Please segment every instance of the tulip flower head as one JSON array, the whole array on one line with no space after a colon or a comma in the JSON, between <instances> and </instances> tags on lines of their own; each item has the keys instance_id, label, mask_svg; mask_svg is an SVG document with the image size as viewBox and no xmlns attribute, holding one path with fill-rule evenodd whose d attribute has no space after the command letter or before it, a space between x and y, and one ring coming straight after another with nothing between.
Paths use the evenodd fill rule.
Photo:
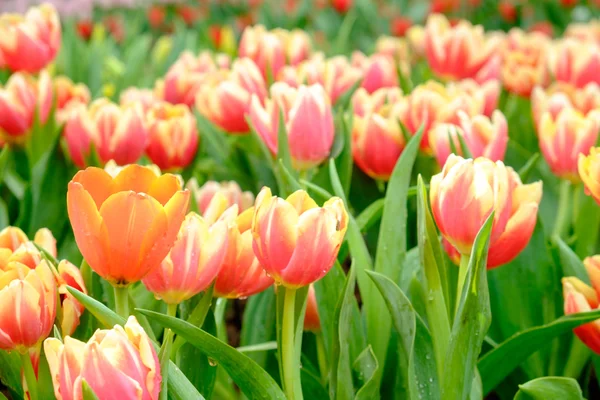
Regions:
<instances>
[{"instance_id":1,"label":"tulip flower head","mask_svg":"<svg viewBox=\"0 0 600 400\"><path fill-rule=\"evenodd\" d=\"M266 99L264 108L257 97L253 96L250 108L250 121L273 155L277 154L278 144L278 133L280 114L283 114L283 119L288 137L288 143L294 167L303 170L317 166L329 156L334 137L334 126L331 103L323 87L319 85L301 86L297 89L282 82L277 82L271 86L271 99Z\"/></svg>"},{"instance_id":2,"label":"tulip flower head","mask_svg":"<svg viewBox=\"0 0 600 400\"><path fill-rule=\"evenodd\" d=\"M319 316L316 296L314 288L314 285L310 284L307 298L306 313L304 319L304 330L309 331L315 332L319 332L321 329L320 317Z\"/></svg>"},{"instance_id":3,"label":"tulip flower head","mask_svg":"<svg viewBox=\"0 0 600 400\"><path fill-rule=\"evenodd\" d=\"M123 327L117 325L111 330L97 330L87 343L82 342L69 336L65 337L64 343L55 338L49 338L44 343L44 350L47 358L56 398L64 400L82 399L82 382L86 381L98 398L105 399L123 398L127 399L158 400L162 381L159 361L151 340L135 318L131 316Z\"/></svg>"},{"instance_id":4,"label":"tulip flower head","mask_svg":"<svg viewBox=\"0 0 600 400\"><path fill-rule=\"evenodd\" d=\"M538 130L542 115L546 112L550 113L551 117L555 120L560 112L565 108L574 108L585 115L597 109L600 109L600 86L592 81L580 89L570 84L562 82L555 82L546 89L544 89L538 86L533 89L531 96L533 118Z\"/></svg>"},{"instance_id":5,"label":"tulip flower head","mask_svg":"<svg viewBox=\"0 0 600 400\"><path fill-rule=\"evenodd\" d=\"M537 212L542 193L542 182L523 185L518 175L512 168L506 166L500 161L494 162L486 158L466 159L453 154L448 157L442 172L431 178L430 198L433 215L437 225L445 239L461 254L465 256L470 255L476 236L490 214L494 211L494 220L491 233L487 267L493 268L511 261L525 248L531 237L536 223Z\"/></svg>"},{"instance_id":6,"label":"tulip flower head","mask_svg":"<svg viewBox=\"0 0 600 400\"><path fill-rule=\"evenodd\" d=\"M538 129L539 144L542 154L554 174L562 178L576 183L580 181L578 173L578 158L582 155L588 154L596 142L600 128L600 111L595 110L585 116L573 108L563 108L554 119L550 112L543 113Z\"/></svg>"},{"instance_id":7,"label":"tulip flower head","mask_svg":"<svg viewBox=\"0 0 600 400\"><path fill-rule=\"evenodd\" d=\"M352 55L352 65L362 70L363 75L362 86L364 88L370 93L372 93L378 89L386 87L394 87L398 86L398 75L395 62L392 57L382 54L375 54L369 57L359 52L354 52Z\"/></svg>"},{"instance_id":8,"label":"tulip flower head","mask_svg":"<svg viewBox=\"0 0 600 400\"><path fill-rule=\"evenodd\" d=\"M88 88L83 84L74 84L67 76L58 76L53 80L55 95L56 93L56 118L59 123L63 123L67 120L74 105L80 103L86 105L90 102L91 96Z\"/></svg>"},{"instance_id":9,"label":"tulip flower head","mask_svg":"<svg viewBox=\"0 0 600 400\"><path fill-rule=\"evenodd\" d=\"M113 159L118 165L124 165L136 162L142 155L146 147L148 134L143 109L139 103L121 107L105 98L96 99L87 109L83 104L75 104L65 125L64 132L67 147L75 165L82 168L88 165L92 150L92 146L97 153L100 162L105 163Z\"/></svg>"},{"instance_id":10,"label":"tulip flower head","mask_svg":"<svg viewBox=\"0 0 600 400\"><path fill-rule=\"evenodd\" d=\"M277 283L293 289L308 285L322 278L330 269L336 258L347 228L348 216L342 200L336 197L331 198L320 208L305 191L300 190L292 194L286 199L272 196L270 189L265 187L258 196L255 204L256 210L252 224L252 229L254 253L265 270Z\"/></svg>"},{"instance_id":11,"label":"tulip flower head","mask_svg":"<svg viewBox=\"0 0 600 400\"><path fill-rule=\"evenodd\" d=\"M170 250L174 243L186 213L190 194L188 190L182 190L180 179L170 174L158 175L153 168L136 165L127 165L114 178L102 169L90 167L77 173L68 185L67 200L67 207L76 242L84 258L93 270L113 285L124 286L140 280L154 268L159 266Z\"/></svg>"},{"instance_id":12,"label":"tulip flower head","mask_svg":"<svg viewBox=\"0 0 600 400\"><path fill-rule=\"evenodd\" d=\"M600 148L596 147L592 147L590 150L589 155L580 154L578 161L578 169L579 175L584 184L585 193L592 196L599 205L600 203Z\"/></svg>"},{"instance_id":13,"label":"tulip flower head","mask_svg":"<svg viewBox=\"0 0 600 400\"><path fill-rule=\"evenodd\" d=\"M30 8L24 16L15 14L0 14L0 54L4 64L14 72L22 71L36 74L54 60L59 49L61 41L61 29L59 17L54 6L48 3L35 7Z\"/></svg>"},{"instance_id":14,"label":"tulip flower head","mask_svg":"<svg viewBox=\"0 0 600 400\"><path fill-rule=\"evenodd\" d=\"M153 107L157 103L161 101L156 95L153 90L149 89L143 89L135 87L130 87L121 92L119 101L121 106L127 106L131 104L139 103L142 107L145 113Z\"/></svg>"},{"instance_id":15,"label":"tulip flower head","mask_svg":"<svg viewBox=\"0 0 600 400\"><path fill-rule=\"evenodd\" d=\"M577 87L581 88L589 83L593 82L600 85L600 77L597 72L600 67L600 45L587 42L582 42L572 39L566 39L554 46L550 52L550 70L557 81L569 83Z\"/></svg>"},{"instance_id":16,"label":"tulip flower head","mask_svg":"<svg viewBox=\"0 0 600 400\"><path fill-rule=\"evenodd\" d=\"M194 193L194 197L197 201L198 208L201 214L205 214L214 196L218 193L223 195L227 203L225 209L226 209L236 204L240 213L251 207L254 203L254 196L251 192L242 190L237 182L233 181L218 182L214 181L207 181L203 186L199 187L198 183L194 177L187 183L187 188Z\"/></svg>"},{"instance_id":17,"label":"tulip flower head","mask_svg":"<svg viewBox=\"0 0 600 400\"><path fill-rule=\"evenodd\" d=\"M230 221L228 249L221 269L216 279L214 292L216 297L235 298L245 298L263 291L273 284L273 279L267 275L254 253L251 227L254 214L254 207L250 208L238 215L238 205L234 205L223 213L222 220Z\"/></svg>"},{"instance_id":18,"label":"tulip flower head","mask_svg":"<svg viewBox=\"0 0 600 400\"><path fill-rule=\"evenodd\" d=\"M183 105L172 105L166 102L156 103L146 114L146 119L148 130L148 145L146 149L146 153L152 162L156 164L160 169L167 170L178 169L186 167L193 161L198 145L199 138L196 126L196 120L187 106Z\"/></svg>"}]
</instances>

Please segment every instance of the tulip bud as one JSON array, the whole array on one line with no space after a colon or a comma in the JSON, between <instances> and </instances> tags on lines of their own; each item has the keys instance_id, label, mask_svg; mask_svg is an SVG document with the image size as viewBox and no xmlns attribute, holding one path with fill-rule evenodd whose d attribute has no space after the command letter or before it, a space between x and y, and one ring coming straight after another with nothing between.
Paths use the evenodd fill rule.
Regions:
<instances>
[{"instance_id":1,"label":"tulip bud","mask_svg":"<svg viewBox=\"0 0 600 400\"><path fill-rule=\"evenodd\" d=\"M18 72L11 75L4 87L0 86L0 138L8 142L21 142L26 139L34 122L34 118L35 114L42 124L46 123L52 104L52 86L50 78L46 71L42 71L37 79L25 73Z\"/></svg>"},{"instance_id":2,"label":"tulip bud","mask_svg":"<svg viewBox=\"0 0 600 400\"><path fill-rule=\"evenodd\" d=\"M227 250L228 240L228 226L226 222L219 221L210 226L201 217L194 213L189 213L183 222L172 249L159 267L153 269L142 281L148 290L154 294L157 299L162 300L168 304L178 304L207 289L216 277L220 270Z\"/></svg>"},{"instance_id":3,"label":"tulip bud","mask_svg":"<svg viewBox=\"0 0 600 400\"><path fill-rule=\"evenodd\" d=\"M250 132L246 120L252 95L256 95L262 104L267 95L265 82L260 72L252 60L248 58L242 58L234 61L231 71L221 71L214 73L207 79L207 83L199 88L196 98L196 106L200 113L228 133L237 134L244 134Z\"/></svg>"},{"instance_id":4,"label":"tulip bud","mask_svg":"<svg viewBox=\"0 0 600 400\"><path fill-rule=\"evenodd\" d=\"M273 284L273 279L267 275L253 252L251 225L254 214L254 208L250 208L238 215L237 204L228 209L222 219L231 220L229 231L229 243L222 267L216 279L214 292L216 297L235 298L245 298L255 294L261 292Z\"/></svg>"},{"instance_id":5,"label":"tulip bud","mask_svg":"<svg viewBox=\"0 0 600 400\"><path fill-rule=\"evenodd\" d=\"M56 278L58 286L58 292L60 296L61 315L60 322L61 331L63 336L72 335L75 331L80 322L80 318L85 308L66 288L71 287L87 295L87 291L80 270L75 266L66 260L62 260L58 265Z\"/></svg>"},{"instance_id":6,"label":"tulip bud","mask_svg":"<svg viewBox=\"0 0 600 400\"><path fill-rule=\"evenodd\" d=\"M458 111L459 121L459 125L440 123L434 125L429 134L429 142L439 165L443 166L451 152L450 138L452 140L457 155L463 155L461 145L458 136L461 136L470 152L473 157L484 157L494 161L499 161L503 160L508 140L507 121L501 111L495 110L491 119L482 115L471 117L462 111Z\"/></svg>"},{"instance_id":7,"label":"tulip bud","mask_svg":"<svg viewBox=\"0 0 600 400\"><path fill-rule=\"evenodd\" d=\"M592 288L575 277L566 277L562 279L564 302L564 311L565 315L569 315L582 312L588 312L597 309L599 305L598 301L597 292ZM578 338L595 353L600 354L600 319L584 324L572 329Z\"/></svg>"},{"instance_id":8,"label":"tulip bud","mask_svg":"<svg viewBox=\"0 0 600 400\"><path fill-rule=\"evenodd\" d=\"M190 192L182 189L180 180L172 174L157 175L152 168L135 165L127 165L114 178L102 169L91 167L78 172L68 185L67 200L67 207L76 242L84 258L94 271L114 285L124 286L142 279L149 271L158 266L167 255L174 243L187 210Z\"/></svg>"},{"instance_id":9,"label":"tulip bud","mask_svg":"<svg viewBox=\"0 0 600 400\"><path fill-rule=\"evenodd\" d=\"M271 189L264 187L256 200L256 210L252 224L253 246L255 255L267 273L278 283L290 288L298 288L317 281L329 271L336 258L347 228L348 215L341 199L334 197L329 200L320 208L305 191L296 191L286 199L271 196Z\"/></svg>"},{"instance_id":10,"label":"tulip bud","mask_svg":"<svg viewBox=\"0 0 600 400\"><path fill-rule=\"evenodd\" d=\"M82 399L82 381L86 382L99 399L114 399L118 398L158 400L161 387L161 375L160 364L153 344L134 316L130 316L123 328L117 324L112 330L97 330L87 343L82 342L69 336L65 337L64 344L56 338L49 338L44 343L44 350L47 358L56 398L64 400Z\"/></svg>"},{"instance_id":11,"label":"tulip bud","mask_svg":"<svg viewBox=\"0 0 600 400\"><path fill-rule=\"evenodd\" d=\"M362 87L366 89L369 93L372 93L378 89L386 87L394 87L398 86L398 78L394 59L386 55L380 54L375 54L369 57L359 52L354 52L352 55L352 65L362 70L363 76Z\"/></svg>"},{"instance_id":12,"label":"tulip bud","mask_svg":"<svg viewBox=\"0 0 600 400\"><path fill-rule=\"evenodd\" d=\"M486 36L481 25L474 26L466 20L462 20L456 25L452 27L446 17L440 14L430 14L425 27L424 40L425 53L430 67L437 74L445 78L457 80L471 78L480 83L499 78L501 60L498 51L501 40L499 36Z\"/></svg>"},{"instance_id":13,"label":"tulip bud","mask_svg":"<svg viewBox=\"0 0 600 400\"><path fill-rule=\"evenodd\" d=\"M34 269L17 262L10 262L5 268L0 270L0 302L1 306L0 315L0 349L9 351L16 350L23 353L28 349L37 346L43 339L47 337L52 329L56 313L56 285L49 266L46 262L42 260Z\"/></svg>"},{"instance_id":14,"label":"tulip bud","mask_svg":"<svg viewBox=\"0 0 600 400\"><path fill-rule=\"evenodd\" d=\"M29 240L26 234L18 227L8 226L0 231L0 248L10 249L11 253L15 251L21 244L25 243Z\"/></svg>"},{"instance_id":15,"label":"tulip bud","mask_svg":"<svg viewBox=\"0 0 600 400\"><path fill-rule=\"evenodd\" d=\"M304 319L304 330L308 331L319 332L321 329L320 317L319 316L316 296L313 284L310 284L307 298L306 313Z\"/></svg>"},{"instance_id":16,"label":"tulip bud","mask_svg":"<svg viewBox=\"0 0 600 400\"><path fill-rule=\"evenodd\" d=\"M511 167L505 167L501 161L493 162L487 158L467 159L452 154L448 157L442 172L431 178L430 197L433 216L441 233L459 253L466 256L470 255L476 236L491 212L495 211L490 241L487 267L493 268L511 261L525 248L531 237L536 223L537 212L542 193L542 182L523 185L517 173ZM460 210L455 207L460 204Z\"/></svg>"},{"instance_id":17,"label":"tulip bud","mask_svg":"<svg viewBox=\"0 0 600 400\"><path fill-rule=\"evenodd\" d=\"M555 119L547 112L542 115L538 131L539 143L542 154L555 175L573 182L579 182L579 176L577 172L578 157L588 153L597 141L600 124L600 111L592 111L586 117L572 108L564 108Z\"/></svg>"},{"instance_id":18,"label":"tulip bud","mask_svg":"<svg viewBox=\"0 0 600 400\"><path fill-rule=\"evenodd\" d=\"M77 166L82 168L88 164L86 159L90 156L93 145L102 163L106 163L113 158L118 165L123 165L136 162L142 155L146 147L147 134L142 107L138 104L121 107L104 98L100 98L94 101L87 110L80 104L76 104L65 126L64 133L70 155Z\"/></svg>"},{"instance_id":19,"label":"tulip bud","mask_svg":"<svg viewBox=\"0 0 600 400\"><path fill-rule=\"evenodd\" d=\"M61 76L54 78L53 84L56 95L56 118L59 123L64 123L68 118L72 109L73 105L79 103L87 105L90 101L91 97L89 90L84 84L74 84L67 76Z\"/></svg>"},{"instance_id":20,"label":"tulip bud","mask_svg":"<svg viewBox=\"0 0 600 400\"><path fill-rule=\"evenodd\" d=\"M267 99L263 108L257 97L253 96L250 108L250 121L273 155L277 154L278 144L278 133L280 110L283 115L291 155L294 167L303 170L311 168L321 163L329 156L334 137L334 125L331 104L322 86L318 85L306 86L302 85L297 90L282 82L277 82L271 86L271 99Z\"/></svg>"},{"instance_id":21,"label":"tulip bud","mask_svg":"<svg viewBox=\"0 0 600 400\"><path fill-rule=\"evenodd\" d=\"M37 73L54 60L61 44L61 29L59 17L54 7L49 2L36 7L30 8L24 16L12 14L0 14L0 52L4 64L12 71L20 71L32 73Z\"/></svg>"},{"instance_id":22,"label":"tulip bud","mask_svg":"<svg viewBox=\"0 0 600 400\"><path fill-rule=\"evenodd\" d=\"M591 82L600 84L600 78L597 72L600 67L600 45L596 45L592 43L581 42L571 39L566 39L554 46L550 52L550 70L557 81L569 83L577 87L581 88Z\"/></svg>"},{"instance_id":23,"label":"tulip bud","mask_svg":"<svg viewBox=\"0 0 600 400\"><path fill-rule=\"evenodd\" d=\"M154 105L147 113L148 137L148 144L146 152L151 161L164 170L177 169L186 167L193 161L198 145L198 134L196 126L196 120L188 108L183 105L172 105L166 102L162 102Z\"/></svg>"}]
</instances>

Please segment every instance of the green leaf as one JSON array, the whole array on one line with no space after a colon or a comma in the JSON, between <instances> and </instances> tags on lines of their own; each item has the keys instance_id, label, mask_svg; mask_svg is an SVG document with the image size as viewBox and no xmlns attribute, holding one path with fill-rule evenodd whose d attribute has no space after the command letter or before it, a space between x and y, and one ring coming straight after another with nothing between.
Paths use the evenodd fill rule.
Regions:
<instances>
[{"instance_id":1,"label":"green leaf","mask_svg":"<svg viewBox=\"0 0 600 400\"><path fill-rule=\"evenodd\" d=\"M456 134L457 137L461 148L461 151L463 158L473 158L473 156L465 141L464 136L457 131Z\"/></svg>"},{"instance_id":2,"label":"green leaf","mask_svg":"<svg viewBox=\"0 0 600 400\"><path fill-rule=\"evenodd\" d=\"M281 172L281 176L287 188L290 193L303 189L302 187L292 172L286 168L282 159L278 159L278 167Z\"/></svg>"},{"instance_id":3,"label":"green leaf","mask_svg":"<svg viewBox=\"0 0 600 400\"><path fill-rule=\"evenodd\" d=\"M356 277L354 269L352 265L343 289L338 300L333 321L332 347L330 351L330 381L329 390L331 399L348 399L352 398L354 394L349 349L347 345L349 339L350 323L353 314L352 310Z\"/></svg>"},{"instance_id":4,"label":"green leaf","mask_svg":"<svg viewBox=\"0 0 600 400\"><path fill-rule=\"evenodd\" d=\"M400 398L413 399L440 399L439 384L436 374L436 359L432 357L433 351L432 338L427 328L415 310L410 301L397 285L387 277L375 272L369 272L368 274L381 294L390 313L393 324L397 332L398 344L399 369L401 379L396 390L400 393Z\"/></svg>"},{"instance_id":5,"label":"green leaf","mask_svg":"<svg viewBox=\"0 0 600 400\"><path fill-rule=\"evenodd\" d=\"M221 133L215 128L215 126L202 115L201 115L197 109L194 109L194 114L197 120L198 130L201 137L206 146L206 150L210 157L223 164L227 164L229 157L228 155L230 150L224 138L221 137Z\"/></svg>"},{"instance_id":6,"label":"green leaf","mask_svg":"<svg viewBox=\"0 0 600 400\"><path fill-rule=\"evenodd\" d=\"M0 152L0 184L2 184L4 180L4 175L7 167L9 163L11 153L10 152L10 146L6 145L5 145Z\"/></svg>"},{"instance_id":7,"label":"green leaf","mask_svg":"<svg viewBox=\"0 0 600 400\"><path fill-rule=\"evenodd\" d=\"M273 378L248 357L209 334L187 322L148 310L139 310L139 312L171 329L177 334L183 336L185 340L199 349L209 357L219 363L228 373L244 394L253 399L278 399L285 400L285 396Z\"/></svg>"},{"instance_id":8,"label":"green leaf","mask_svg":"<svg viewBox=\"0 0 600 400\"><path fill-rule=\"evenodd\" d=\"M590 282L589 278L583 263L571 248L558 236L554 236L552 239L557 251L559 260L565 276L575 276L585 283L589 284Z\"/></svg>"},{"instance_id":9,"label":"green leaf","mask_svg":"<svg viewBox=\"0 0 600 400\"><path fill-rule=\"evenodd\" d=\"M10 389L21 397L23 396L21 376L21 361L17 351L8 352L0 349L0 382L5 386Z\"/></svg>"},{"instance_id":10,"label":"green leaf","mask_svg":"<svg viewBox=\"0 0 600 400\"><path fill-rule=\"evenodd\" d=\"M83 400L99 400L99 399L94 392L85 379L81 379L82 390Z\"/></svg>"},{"instance_id":11,"label":"green leaf","mask_svg":"<svg viewBox=\"0 0 600 400\"><path fill-rule=\"evenodd\" d=\"M579 385L575 379L563 377L544 377L532 380L522 385L519 385L519 390L513 400L546 400L550 399L573 400L584 400L583 394Z\"/></svg>"},{"instance_id":12,"label":"green leaf","mask_svg":"<svg viewBox=\"0 0 600 400\"><path fill-rule=\"evenodd\" d=\"M358 88L362 86L363 79L361 78L354 83L349 89L338 97L335 104L335 108L339 110L346 110L349 108L352 97Z\"/></svg>"},{"instance_id":13,"label":"green leaf","mask_svg":"<svg viewBox=\"0 0 600 400\"><path fill-rule=\"evenodd\" d=\"M529 158L524 166L520 169L519 169L518 173L522 181L523 182L527 182L528 179L531 174L535 168L540 157L540 153L536 152Z\"/></svg>"},{"instance_id":14,"label":"green leaf","mask_svg":"<svg viewBox=\"0 0 600 400\"><path fill-rule=\"evenodd\" d=\"M270 341L275 338L274 334L275 330L276 301L273 287L249 298L243 316L241 337L240 342L242 346L250 346L264 343ZM263 368L266 368L267 357L267 353L250 353L249 356Z\"/></svg>"},{"instance_id":15,"label":"green leaf","mask_svg":"<svg viewBox=\"0 0 600 400\"><path fill-rule=\"evenodd\" d=\"M294 171L292 161L288 140L288 135L285 124L284 111L280 107L279 111L278 128L278 136L277 159L281 161L283 166L289 171ZM289 190L287 193L291 193L293 191ZM284 190L281 187L280 190Z\"/></svg>"},{"instance_id":16,"label":"green leaf","mask_svg":"<svg viewBox=\"0 0 600 400\"><path fill-rule=\"evenodd\" d=\"M275 341L269 341L271 342L267 342L254 345L244 346L237 347L236 350L243 353L261 352L273 350L277 350L277 342Z\"/></svg>"},{"instance_id":17,"label":"green leaf","mask_svg":"<svg viewBox=\"0 0 600 400\"><path fill-rule=\"evenodd\" d=\"M370 400L379 397L379 391L378 384L375 378L376 373L379 367L377 360L370 344L358 357L353 364L353 369L358 372L359 379L362 383L362 387L356 392L355 400Z\"/></svg>"},{"instance_id":18,"label":"green leaf","mask_svg":"<svg viewBox=\"0 0 600 400\"><path fill-rule=\"evenodd\" d=\"M302 394L305 399L327 399L328 395L327 390L323 386L320 381L318 376L307 368L303 365L301 370L301 374Z\"/></svg>"},{"instance_id":19,"label":"green leaf","mask_svg":"<svg viewBox=\"0 0 600 400\"><path fill-rule=\"evenodd\" d=\"M488 394L528 357L548 344L553 339L566 333L580 325L600 318L600 310L595 310L590 312L573 314L561 317L549 324L528 329L518 333L500 344L481 358L478 363L478 367L481 375L484 387L484 394Z\"/></svg>"},{"instance_id":20,"label":"green leaf","mask_svg":"<svg viewBox=\"0 0 600 400\"><path fill-rule=\"evenodd\" d=\"M450 300L449 287L449 280L446 274L446 267L437 230L428 206L427 193L421 175L418 179L418 186L419 194L417 204L418 241L421 261L425 276L425 285L429 300L425 304L428 322L432 335L433 343L437 360L443 360L447 352L450 335L450 320L451 310L446 299ZM438 379L442 381L444 374L443 363L439 362L438 367Z\"/></svg>"},{"instance_id":21,"label":"green leaf","mask_svg":"<svg viewBox=\"0 0 600 400\"><path fill-rule=\"evenodd\" d=\"M384 203L385 199L378 199L372 203L359 214L356 218L356 222L360 230L363 232L367 231L368 229L381 219L383 213Z\"/></svg>"},{"instance_id":22,"label":"green leaf","mask_svg":"<svg viewBox=\"0 0 600 400\"><path fill-rule=\"evenodd\" d=\"M374 270L388 277L396 283L399 279L407 250L407 205L408 191L410 186L411 174L418 152L423 134L423 129L420 130L413 136L402 153L391 175L384 202L384 207L379 234ZM379 294L371 290L371 286L367 286L366 291L361 291L366 307L367 334L379 363L384 366L391 332L391 321L387 316L384 299Z\"/></svg>"},{"instance_id":23,"label":"green leaf","mask_svg":"<svg viewBox=\"0 0 600 400\"><path fill-rule=\"evenodd\" d=\"M347 119L344 113L340 112L339 115L339 136L343 135L344 145L339 156L337 158L334 152L332 150L332 157L336 159L336 166L338 170L340 182L344 190L346 197L349 195L352 181L352 175L354 163L352 153L352 139L351 139L353 119L353 113L348 113Z\"/></svg>"},{"instance_id":24,"label":"green leaf","mask_svg":"<svg viewBox=\"0 0 600 400\"><path fill-rule=\"evenodd\" d=\"M445 362L445 372L442 387L442 398L455 399L467 399L470 394L476 374L477 360L483 341L491 322L491 317L486 269L489 240L495 214L492 212L478 233L474 243L463 288L460 294L460 300L452 329L448 351Z\"/></svg>"},{"instance_id":25,"label":"green leaf","mask_svg":"<svg viewBox=\"0 0 600 400\"><path fill-rule=\"evenodd\" d=\"M577 210L574 225L574 232L576 236L575 251L578 256L582 258L596 253L596 245L600 231L600 211L594 199L589 196L583 196L582 202L573 205ZM577 187L574 192L581 197L583 194L583 188Z\"/></svg>"}]
</instances>

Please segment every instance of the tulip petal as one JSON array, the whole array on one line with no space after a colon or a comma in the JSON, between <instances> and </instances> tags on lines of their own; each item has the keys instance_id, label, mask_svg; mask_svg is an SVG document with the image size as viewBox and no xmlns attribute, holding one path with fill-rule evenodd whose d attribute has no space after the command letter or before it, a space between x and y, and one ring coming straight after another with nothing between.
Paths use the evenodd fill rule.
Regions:
<instances>
[{"instance_id":1,"label":"tulip petal","mask_svg":"<svg viewBox=\"0 0 600 400\"><path fill-rule=\"evenodd\" d=\"M73 178L71 182L80 184L83 189L91 196L98 209L100 208L102 204L114 191L113 179L107 172L100 168L90 167L86 169L78 172ZM71 184L69 184L69 188L71 188Z\"/></svg>"}]
</instances>

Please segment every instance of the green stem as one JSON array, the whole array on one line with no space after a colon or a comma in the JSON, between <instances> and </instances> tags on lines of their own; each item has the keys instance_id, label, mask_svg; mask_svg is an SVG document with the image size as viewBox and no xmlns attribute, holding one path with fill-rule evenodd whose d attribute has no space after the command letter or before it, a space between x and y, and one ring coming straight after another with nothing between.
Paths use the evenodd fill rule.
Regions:
<instances>
[{"instance_id":1,"label":"green stem","mask_svg":"<svg viewBox=\"0 0 600 400\"><path fill-rule=\"evenodd\" d=\"M114 292L116 313L123 318L127 319L129 315L129 305L128 290L128 286L120 287L122 286L114 286Z\"/></svg>"},{"instance_id":2,"label":"green stem","mask_svg":"<svg viewBox=\"0 0 600 400\"><path fill-rule=\"evenodd\" d=\"M24 375L26 381L29 394L31 400L38 400L38 385L37 381L31 360L28 351L25 352L20 354L21 358Z\"/></svg>"},{"instance_id":3,"label":"green stem","mask_svg":"<svg viewBox=\"0 0 600 400\"><path fill-rule=\"evenodd\" d=\"M575 338L568 357L567 362L564 369L563 376L567 377L571 377L576 379L580 376L581 372L589 360L592 353L578 338Z\"/></svg>"},{"instance_id":4,"label":"green stem","mask_svg":"<svg viewBox=\"0 0 600 400\"><path fill-rule=\"evenodd\" d=\"M321 384L325 384L327 380L328 370L327 361L327 357L324 340L322 332L318 331L316 335L317 355L319 368L321 375Z\"/></svg>"},{"instance_id":5,"label":"green stem","mask_svg":"<svg viewBox=\"0 0 600 400\"><path fill-rule=\"evenodd\" d=\"M295 329L294 324L296 289L284 288L285 292L283 312L282 335L282 344L281 348L283 368L283 379L285 392L288 400L295 400L295 392L294 387L297 383L294 379L294 369L300 367L294 365L295 355L295 346L294 333Z\"/></svg>"},{"instance_id":6,"label":"green stem","mask_svg":"<svg viewBox=\"0 0 600 400\"><path fill-rule=\"evenodd\" d=\"M187 322L197 327L202 328L204 321L209 310L213 299L214 284L207 289L197 305L194 309L189 317L188 316ZM175 340L172 349L172 357L176 355L178 351L185 342L185 341L180 335Z\"/></svg>"},{"instance_id":7,"label":"green stem","mask_svg":"<svg viewBox=\"0 0 600 400\"><path fill-rule=\"evenodd\" d=\"M461 255L460 261L459 272L458 282L457 286L456 301L455 316L458 311L460 305L463 288L467 277L469 261L470 257L466 255Z\"/></svg>"},{"instance_id":8,"label":"green stem","mask_svg":"<svg viewBox=\"0 0 600 400\"><path fill-rule=\"evenodd\" d=\"M218 298L215 307L214 312L217 331L217 337L223 342L227 343L227 334L224 317L225 311L227 307L228 299L226 298Z\"/></svg>"},{"instance_id":9,"label":"green stem","mask_svg":"<svg viewBox=\"0 0 600 400\"><path fill-rule=\"evenodd\" d=\"M571 184L568 180L563 180L560 185L558 212L555 222L554 228L552 234L554 236L563 237L565 231L568 227L569 223L569 205L571 192L570 190Z\"/></svg>"}]
</instances>

